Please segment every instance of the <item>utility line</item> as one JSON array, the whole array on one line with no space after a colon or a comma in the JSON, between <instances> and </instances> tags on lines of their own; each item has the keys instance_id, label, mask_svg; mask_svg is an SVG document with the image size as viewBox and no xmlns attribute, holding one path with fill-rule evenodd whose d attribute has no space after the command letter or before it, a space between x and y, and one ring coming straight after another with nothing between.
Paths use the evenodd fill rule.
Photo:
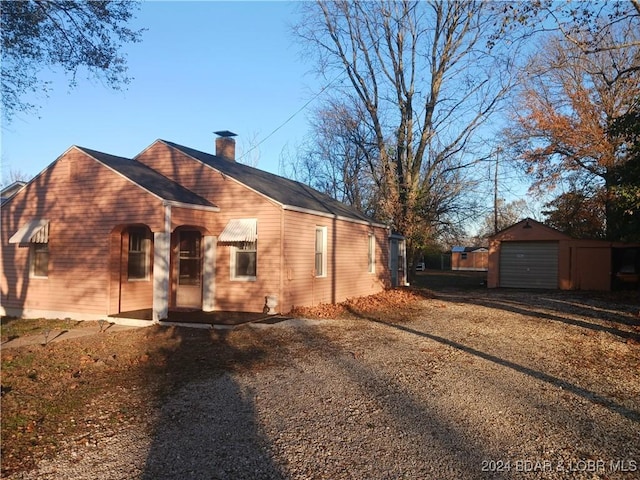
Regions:
<instances>
[{"instance_id":1,"label":"utility line","mask_svg":"<svg viewBox=\"0 0 640 480\"><path fill-rule=\"evenodd\" d=\"M317 93L283 122L264 138L255 145L241 155L238 159L238 161L242 160L243 158L256 149L292 120L301 112L304 110L314 101L326 90L333 85L336 80L343 74L341 72L335 77Z\"/></svg>"}]
</instances>

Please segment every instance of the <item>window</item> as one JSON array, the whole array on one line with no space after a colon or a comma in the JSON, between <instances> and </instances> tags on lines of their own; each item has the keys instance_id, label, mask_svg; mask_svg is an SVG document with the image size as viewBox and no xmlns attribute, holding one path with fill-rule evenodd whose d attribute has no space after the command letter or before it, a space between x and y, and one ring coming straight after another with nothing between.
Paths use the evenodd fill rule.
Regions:
<instances>
[{"instance_id":1,"label":"window","mask_svg":"<svg viewBox=\"0 0 640 480\"><path fill-rule=\"evenodd\" d=\"M375 253L375 235L369 233L368 240L368 273L375 273L375 260L376 262Z\"/></svg>"},{"instance_id":2,"label":"window","mask_svg":"<svg viewBox=\"0 0 640 480\"><path fill-rule=\"evenodd\" d=\"M466 260L467 258L467 253L461 253L461 258L462 260Z\"/></svg>"},{"instance_id":3,"label":"window","mask_svg":"<svg viewBox=\"0 0 640 480\"><path fill-rule=\"evenodd\" d=\"M150 236L147 229L143 228L131 228L129 231L128 263L127 272L129 280L145 280L149 278L149 268Z\"/></svg>"},{"instance_id":4,"label":"window","mask_svg":"<svg viewBox=\"0 0 640 480\"><path fill-rule=\"evenodd\" d=\"M241 242L232 247L231 268L232 280L247 280L252 281L256 280L257 274L257 240L253 242Z\"/></svg>"},{"instance_id":5,"label":"window","mask_svg":"<svg viewBox=\"0 0 640 480\"><path fill-rule=\"evenodd\" d=\"M32 277L36 277L47 278L48 276L49 252L48 243L30 243L30 273Z\"/></svg>"},{"instance_id":6,"label":"window","mask_svg":"<svg viewBox=\"0 0 640 480\"><path fill-rule=\"evenodd\" d=\"M200 231L186 230L181 230L179 234L178 280L179 285L199 286L201 281L202 266L201 235Z\"/></svg>"},{"instance_id":7,"label":"window","mask_svg":"<svg viewBox=\"0 0 640 480\"><path fill-rule=\"evenodd\" d=\"M315 240L315 277L326 277L326 261L327 239L327 227L318 226L316 227Z\"/></svg>"}]
</instances>

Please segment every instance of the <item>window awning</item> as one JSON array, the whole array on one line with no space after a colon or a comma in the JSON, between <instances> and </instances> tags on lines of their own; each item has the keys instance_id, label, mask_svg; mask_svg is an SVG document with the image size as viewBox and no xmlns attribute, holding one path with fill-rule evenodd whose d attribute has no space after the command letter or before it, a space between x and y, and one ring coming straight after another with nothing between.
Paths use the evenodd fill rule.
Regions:
<instances>
[{"instance_id":1,"label":"window awning","mask_svg":"<svg viewBox=\"0 0 640 480\"><path fill-rule=\"evenodd\" d=\"M223 231L218 238L218 241L223 242L255 242L257 238L257 219L231 219L228 223Z\"/></svg>"},{"instance_id":2,"label":"window awning","mask_svg":"<svg viewBox=\"0 0 640 480\"><path fill-rule=\"evenodd\" d=\"M9 243L14 244L37 243L48 243L49 227L49 220L39 219L41 220L32 220L24 225L9 239Z\"/></svg>"}]
</instances>

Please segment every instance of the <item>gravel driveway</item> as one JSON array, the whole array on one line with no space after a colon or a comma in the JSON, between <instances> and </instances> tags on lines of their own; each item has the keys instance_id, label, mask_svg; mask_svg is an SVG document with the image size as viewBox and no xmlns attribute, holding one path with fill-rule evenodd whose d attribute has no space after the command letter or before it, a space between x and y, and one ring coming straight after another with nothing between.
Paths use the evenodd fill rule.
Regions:
<instances>
[{"instance_id":1,"label":"gravel driveway","mask_svg":"<svg viewBox=\"0 0 640 480\"><path fill-rule=\"evenodd\" d=\"M205 380L189 383L129 428L105 433L92 444L70 445L56 460L41 462L37 470L11 478L92 479L397 479L554 478L589 479L640 479L640 322L637 305L614 305L588 297L555 292L532 293L477 290L445 292L420 302L403 321L388 323L383 319L302 321L292 320L270 325L244 326L257 336L273 336L286 344L278 359L261 369L230 371Z\"/></svg>"}]
</instances>

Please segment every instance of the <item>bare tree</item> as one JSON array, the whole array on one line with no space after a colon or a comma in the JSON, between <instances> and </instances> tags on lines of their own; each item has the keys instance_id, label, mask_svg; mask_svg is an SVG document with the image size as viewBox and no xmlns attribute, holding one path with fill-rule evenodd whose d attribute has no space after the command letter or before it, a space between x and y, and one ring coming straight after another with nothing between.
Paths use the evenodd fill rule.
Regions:
<instances>
[{"instance_id":1,"label":"bare tree","mask_svg":"<svg viewBox=\"0 0 640 480\"><path fill-rule=\"evenodd\" d=\"M561 2L553 0L538 0L534 2L496 2L492 8L497 12L501 12L503 27L496 38L505 32L515 28L525 35L534 35L541 32L558 34L585 55L639 46L640 42L636 35L613 37L608 32L622 25L632 29L637 29L640 22L640 0L612 0L608 1L576 0ZM640 70L640 63L629 67L623 75Z\"/></svg>"},{"instance_id":2,"label":"bare tree","mask_svg":"<svg viewBox=\"0 0 640 480\"><path fill-rule=\"evenodd\" d=\"M482 1L433 1L321 2L303 4L306 15L296 31L317 54L319 70L329 79L345 78L345 82L332 89L361 110L363 117L358 119L368 134L366 156L367 168L376 191L377 213L407 236L410 255L419 248L421 242L436 235L439 228L454 225L456 216L462 215L459 200L469 180L466 168L477 160L469 151L475 133L497 108L511 86L511 61L496 48L490 49L487 44L497 19Z\"/></svg>"},{"instance_id":3,"label":"bare tree","mask_svg":"<svg viewBox=\"0 0 640 480\"><path fill-rule=\"evenodd\" d=\"M311 130L308 141L298 149L297 155L288 166L291 176L373 217L379 216L377 209L376 191L373 178L368 166L372 158L377 156L376 144L371 143L371 135L366 125L364 112L358 105L338 99L332 98L315 111L310 120Z\"/></svg>"},{"instance_id":4,"label":"bare tree","mask_svg":"<svg viewBox=\"0 0 640 480\"><path fill-rule=\"evenodd\" d=\"M528 207L527 202L523 199L515 200L511 202L507 202L503 199L498 199L495 206L496 210L484 216L476 234L476 242L480 244L485 243L487 238L521 220L527 216Z\"/></svg>"},{"instance_id":5,"label":"bare tree","mask_svg":"<svg viewBox=\"0 0 640 480\"><path fill-rule=\"evenodd\" d=\"M16 182L22 182L26 183L31 180L32 176L18 169L12 169L7 173L5 173L3 181L1 186L7 186Z\"/></svg>"}]
</instances>

